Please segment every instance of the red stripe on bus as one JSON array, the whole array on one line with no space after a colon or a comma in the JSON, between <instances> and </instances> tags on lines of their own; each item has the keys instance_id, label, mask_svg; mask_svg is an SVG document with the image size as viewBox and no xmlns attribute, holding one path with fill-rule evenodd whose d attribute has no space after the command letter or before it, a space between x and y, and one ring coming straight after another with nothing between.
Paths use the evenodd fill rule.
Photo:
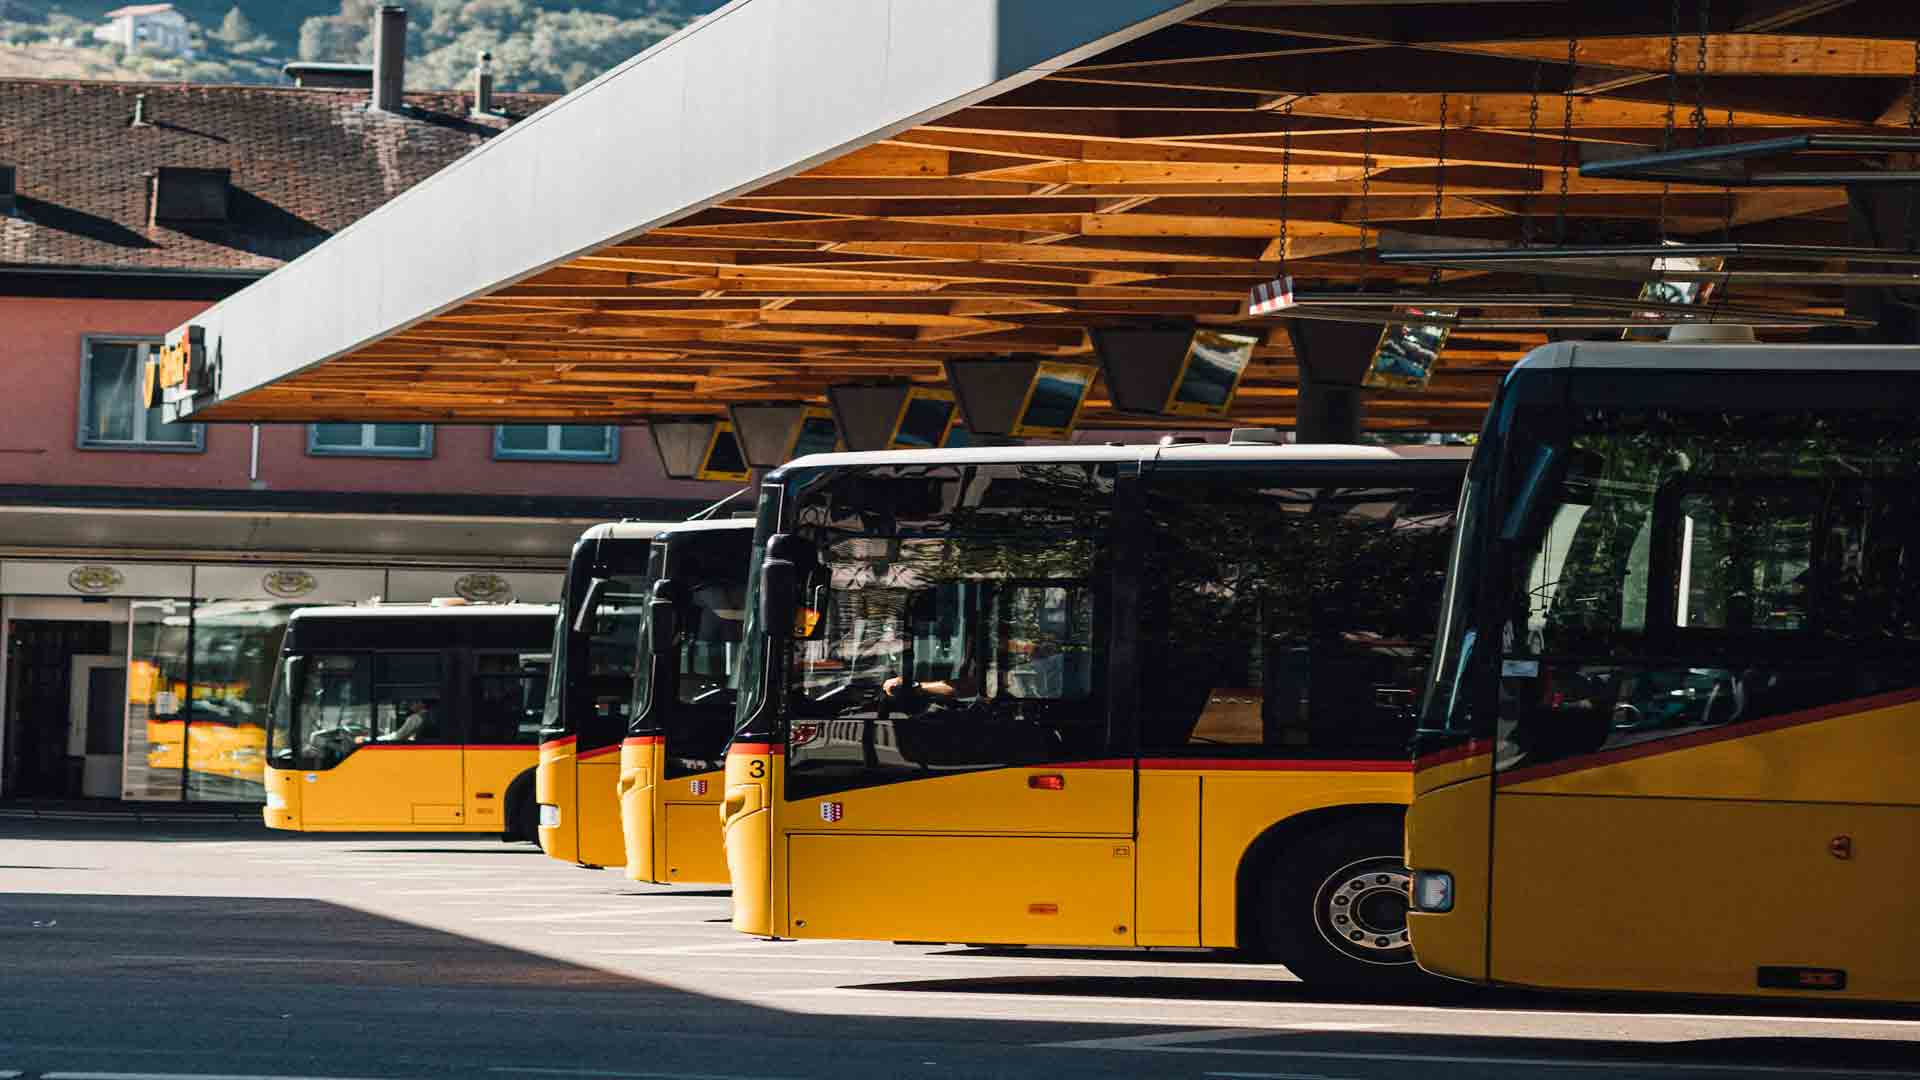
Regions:
<instances>
[{"instance_id":1,"label":"red stripe on bus","mask_svg":"<svg viewBox=\"0 0 1920 1080\"><path fill-rule=\"evenodd\" d=\"M541 742L538 749L542 751L555 750L576 744L577 736L569 735Z\"/></svg>"},{"instance_id":2,"label":"red stripe on bus","mask_svg":"<svg viewBox=\"0 0 1920 1080\"><path fill-rule=\"evenodd\" d=\"M622 746L647 746L656 745L665 741L663 736L637 736L624 739Z\"/></svg>"},{"instance_id":3,"label":"red stripe on bus","mask_svg":"<svg viewBox=\"0 0 1920 1080\"><path fill-rule=\"evenodd\" d=\"M1492 741L1487 739L1472 739L1465 743L1418 756L1414 763L1416 768L1428 768L1450 763L1490 752L1492 748Z\"/></svg>"},{"instance_id":4,"label":"red stripe on bus","mask_svg":"<svg viewBox=\"0 0 1920 1080\"><path fill-rule=\"evenodd\" d=\"M1496 774L1497 786L1506 786L1746 737L1920 701L1920 688L1912 688L1721 727L1622 747Z\"/></svg>"},{"instance_id":5,"label":"red stripe on bus","mask_svg":"<svg viewBox=\"0 0 1920 1080\"><path fill-rule=\"evenodd\" d=\"M1154 758L1141 760L1140 768L1153 770L1289 771L1300 772L1411 772L1411 762L1401 759L1358 760L1354 759L1265 759L1231 758Z\"/></svg>"},{"instance_id":6,"label":"red stripe on bus","mask_svg":"<svg viewBox=\"0 0 1920 1080\"><path fill-rule=\"evenodd\" d=\"M728 749L728 756L782 755L785 747L776 743L758 742L756 743L735 743L730 745Z\"/></svg>"},{"instance_id":7,"label":"red stripe on bus","mask_svg":"<svg viewBox=\"0 0 1920 1080\"><path fill-rule=\"evenodd\" d=\"M577 761L590 760L618 753L621 748L618 744L580 752L576 756Z\"/></svg>"}]
</instances>

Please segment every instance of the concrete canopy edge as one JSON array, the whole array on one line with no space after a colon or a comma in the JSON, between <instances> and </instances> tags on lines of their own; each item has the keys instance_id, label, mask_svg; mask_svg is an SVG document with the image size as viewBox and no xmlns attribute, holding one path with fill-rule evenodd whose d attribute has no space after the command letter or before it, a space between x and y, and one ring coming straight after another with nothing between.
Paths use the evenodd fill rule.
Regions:
<instances>
[{"instance_id":1,"label":"concrete canopy edge","mask_svg":"<svg viewBox=\"0 0 1920 1080\"><path fill-rule=\"evenodd\" d=\"M217 407L593 249L631 237L1047 74L1061 67L1216 6L1225 0L738 0L574 92L414 187L303 256L195 318L222 372L217 392L173 412L202 421L245 421L245 410Z\"/></svg>"}]
</instances>

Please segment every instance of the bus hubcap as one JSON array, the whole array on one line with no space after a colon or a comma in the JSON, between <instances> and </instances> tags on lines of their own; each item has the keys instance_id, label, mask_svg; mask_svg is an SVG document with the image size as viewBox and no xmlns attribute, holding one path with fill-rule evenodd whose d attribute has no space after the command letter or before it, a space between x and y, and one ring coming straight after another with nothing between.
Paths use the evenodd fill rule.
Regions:
<instances>
[{"instance_id":1,"label":"bus hubcap","mask_svg":"<svg viewBox=\"0 0 1920 1080\"><path fill-rule=\"evenodd\" d=\"M1379 857L1353 862L1329 877L1318 890L1315 906L1316 924L1325 938L1339 951L1367 963L1400 964L1411 962L1407 923L1412 874L1395 858Z\"/></svg>"}]
</instances>

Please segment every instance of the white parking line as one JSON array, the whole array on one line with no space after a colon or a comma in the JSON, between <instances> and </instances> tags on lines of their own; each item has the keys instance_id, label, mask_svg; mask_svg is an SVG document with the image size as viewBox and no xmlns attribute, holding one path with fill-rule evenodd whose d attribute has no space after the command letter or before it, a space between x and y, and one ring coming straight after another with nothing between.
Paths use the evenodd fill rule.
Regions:
<instances>
[{"instance_id":1,"label":"white parking line","mask_svg":"<svg viewBox=\"0 0 1920 1080\"><path fill-rule=\"evenodd\" d=\"M43 1074L43 1080L391 1080L391 1078L365 1078L273 1075L265 1074L227 1074L223 1075L107 1072L55 1072ZM16 1073L5 1075L20 1076Z\"/></svg>"},{"instance_id":2,"label":"white parking line","mask_svg":"<svg viewBox=\"0 0 1920 1080\"><path fill-rule=\"evenodd\" d=\"M729 1073L720 1074L667 1072L626 1072L618 1071L533 1067L520 1068L506 1067L492 1067L489 1072L513 1074L617 1078L621 1080L790 1080L790 1078Z\"/></svg>"}]
</instances>

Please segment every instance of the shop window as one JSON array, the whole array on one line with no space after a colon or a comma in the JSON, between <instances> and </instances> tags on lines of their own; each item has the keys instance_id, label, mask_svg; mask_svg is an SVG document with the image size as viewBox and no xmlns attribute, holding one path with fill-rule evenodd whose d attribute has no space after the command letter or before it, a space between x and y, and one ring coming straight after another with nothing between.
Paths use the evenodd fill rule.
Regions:
<instances>
[{"instance_id":1,"label":"shop window","mask_svg":"<svg viewBox=\"0 0 1920 1080\"><path fill-rule=\"evenodd\" d=\"M144 376L146 363L158 341L120 340L88 337L85 341L81 375L78 444L81 449L198 452L204 450L204 425L165 422L162 407L148 407L144 401Z\"/></svg>"},{"instance_id":2,"label":"shop window","mask_svg":"<svg viewBox=\"0 0 1920 1080\"><path fill-rule=\"evenodd\" d=\"M500 425L495 427L493 456L497 460L556 460L598 462L613 462L618 460L618 429L611 425Z\"/></svg>"},{"instance_id":3,"label":"shop window","mask_svg":"<svg viewBox=\"0 0 1920 1080\"><path fill-rule=\"evenodd\" d=\"M308 453L321 456L370 456L426 458L433 454L433 430L430 425L383 423L321 423L309 425Z\"/></svg>"}]
</instances>

